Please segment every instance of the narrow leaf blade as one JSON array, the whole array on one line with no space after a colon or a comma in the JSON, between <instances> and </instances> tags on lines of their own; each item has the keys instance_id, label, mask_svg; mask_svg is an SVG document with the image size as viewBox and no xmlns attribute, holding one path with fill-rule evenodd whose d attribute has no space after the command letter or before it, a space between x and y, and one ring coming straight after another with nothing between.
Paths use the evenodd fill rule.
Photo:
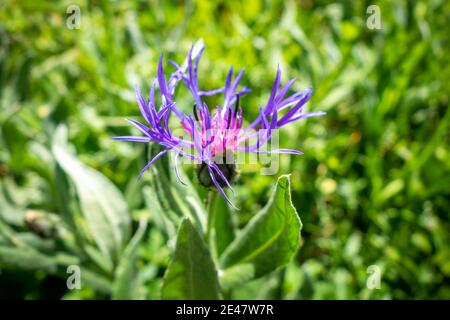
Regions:
<instances>
[{"instance_id":1,"label":"narrow leaf blade","mask_svg":"<svg viewBox=\"0 0 450 320\"><path fill-rule=\"evenodd\" d=\"M147 219L140 219L139 227L135 234L127 246L120 260L117 268L115 272L115 278L112 297L114 299L134 299L135 296L137 272L135 264L136 264L136 254L139 246L144 236L147 226Z\"/></svg>"}]
</instances>

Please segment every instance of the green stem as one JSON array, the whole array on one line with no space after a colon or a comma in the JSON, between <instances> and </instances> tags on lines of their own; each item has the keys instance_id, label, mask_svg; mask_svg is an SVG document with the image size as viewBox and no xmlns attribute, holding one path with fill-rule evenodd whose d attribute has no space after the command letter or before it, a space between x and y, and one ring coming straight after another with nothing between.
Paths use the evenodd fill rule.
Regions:
<instances>
[{"instance_id":1,"label":"green stem","mask_svg":"<svg viewBox=\"0 0 450 320\"><path fill-rule=\"evenodd\" d=\"M216 211L216 207L217 193L213 190L209 190L207 198L207 215L208 213L207 222L207 228L205 238L207 244L210 249L212 256L214 261L217 261L215 241L215 229Z\"/></svg>"}]
</instances>

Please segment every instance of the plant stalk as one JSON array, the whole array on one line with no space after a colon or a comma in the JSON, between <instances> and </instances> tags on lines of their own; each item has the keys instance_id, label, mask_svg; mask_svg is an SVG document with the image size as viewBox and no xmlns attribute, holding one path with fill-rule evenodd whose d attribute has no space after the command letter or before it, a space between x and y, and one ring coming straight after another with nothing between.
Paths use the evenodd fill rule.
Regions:
<instances>
[{"instance_id":1,"label":"plant stalk","mask_svg":"<svg viewBox=\"0 0 450 320\"><path fill-rule=\"evenodd\" d=\"M216 211L217 193L213 190L208 191L206 207L207 207L207 215L208 213L207 222L207 228L205 236L205 240L210 250L214 262L217 262L217 252L215 242L215 229Z\"/></svg>"}]
</instances>

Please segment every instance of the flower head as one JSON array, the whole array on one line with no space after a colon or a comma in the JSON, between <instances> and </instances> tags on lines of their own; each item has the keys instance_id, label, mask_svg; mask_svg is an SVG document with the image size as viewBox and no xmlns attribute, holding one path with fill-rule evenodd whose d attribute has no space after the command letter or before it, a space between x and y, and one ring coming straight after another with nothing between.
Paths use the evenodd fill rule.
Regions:
<instances>
[{"instance_id":1,"label":"flower head","mask_svg":"<svg viewBox=\"0 0 450 320\"><path fill-rule=\"evenodd\" d=\"M197 170L199 181L206 186L215 186L224 198L234 207L224 191L225 186L233 191L230 181L234 175L235 165L232 155L236 152L261 153L281 153L300 154L302 152L290 149L262 150L263 146L271 139L274 130L294 121L306 118L326 114L322 112L316 112L304 113L303 107L310 98L312 92L310 88L287 95L295 80L294 78L281 87L281 72L278 68L270 95L264 107L259 106L259 114L256 119L244 128L243 123L243 110L240 104L240 97L250 92L247 87L238 87L245 70L241 70L233 79L233 67L228 72L224 86L210 91L200 90L198 82L198 67L204 48L199 51L198 55L193 58L193 46L188 54L185 64L181 66L172 61L175 70L167 80L163 68L163 55L159 60L157 72L157 76L152 83L148 100L144 98L139 88L135 88L137 100L140 112L147 125L131 119L126 119L145 135L143 136L120 136L112 139L139 142L156 142L165 148L151 159L141 171L139 177L159 158L170 151L175 153L174 166L178 179L182 182L178 173L178 157L182 156L200 163ZM175 89L180 83L184 84L190 92L195 102L191 114L186 114L178 108L173 97ZM174 113L184 130L191 139L184 139L173 134L169 127L169 117ZM203 101L203 97L223 94L223 104L211 112L207 104ZM161 105L157 107L155 97L157 83L161 97Z\"/></svg>"}]
</instances>

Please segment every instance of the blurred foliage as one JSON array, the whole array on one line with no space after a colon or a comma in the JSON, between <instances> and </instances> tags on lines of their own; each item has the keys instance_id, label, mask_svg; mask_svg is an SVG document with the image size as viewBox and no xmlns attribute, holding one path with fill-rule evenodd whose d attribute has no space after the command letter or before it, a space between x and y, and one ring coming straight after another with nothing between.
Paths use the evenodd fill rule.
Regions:
<instances>
[{"instance_id":1,"label":"blurred foliage","mask_svg":"<svg viewBox=\"0 0 450 320\"><path fill-rule=\"evenodd\" d=\"M120 298L160 298L161 281L174 248L173 227L167 225L151 198L154 174L148 173L138 182L137 175L147 158L146 146L110 140L111 136L134 133L122 118L139 115L132 88L137 83L148 89L160 54L180 62L192 44L202 38L207 49L200 68L200 82L205 89L222 86L229 65L248 70L243 82L254 91L242 99L247 120L252 119L269 93L278 63L284 72L283 81L296 76L295 90L312 85L315 90L308 109L328 111L326 117L312 118L285 128L280 139L283 147L301 149L305 156L281 156L279 173L292 173L292 199L303 221L302 247L288 267L256 280L243 283L227 293L229 298L326 299L414 298L450 298L450 242L449 213L450 173L448 96L450 81L448 23L450 16L450 2L443 0L417 1L293 1L81 1L4 1L0 7L0 298L65 298L69 299ZM242 211L233 214L233 222L242 227L266 203L277 177L260 175L258 169L242 167L235 198ZM86 220L108 219L108 210L127 210L124 238L102 239L90 234ZM72 165L95 170L81 177L58 165L58 146L67 144L63 128L68 128L68 148L79 157ZM97 194L78 194L78 184L99 172L114 182ZM82 264L84 286L79 290L66 290L66 265ZM90 216L85 210L92 197L106 197L105 192L119 205L103 207ZM380 5L382 29L369 30L366 26L368 5ZM81 11L81 29L66 28L67 6L77 4ZM381 289L369 290L366 284L370 264L381 267ZM186 93L179 92L179 106L187 111L192 102ZM186 166L187 174L192 177L192 169ZM126 288L133 281L133 293Z\"/></svg>"}]
</instances>

